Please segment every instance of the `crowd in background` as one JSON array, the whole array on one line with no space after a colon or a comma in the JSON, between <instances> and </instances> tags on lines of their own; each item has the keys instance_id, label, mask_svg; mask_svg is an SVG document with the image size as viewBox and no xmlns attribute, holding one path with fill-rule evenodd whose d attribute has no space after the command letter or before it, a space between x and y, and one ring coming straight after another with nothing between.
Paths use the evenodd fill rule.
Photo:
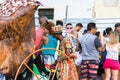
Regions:
<instances>
[{"instance_id":1,"label":"crowd in background","mask_svg":"<svg viewBox=\"0 0 120 80\"><path fill-rule=\"evenodd\" d=\"M66 33L63 37L62 33L63 23L61 20L56 21L56 24L53 23L49 21L48 22L46 17L42 17L40 20L41 27L36 31L36 37L35 44L36 48L34 49L45 48L53 48L61 50L61 53L57 53L56 51L52 50L46 50L41 52L44 61L44 65L47 66L49 65L50 70L51 69L54 68L56 71L52 73L53 72L49 72L48 75L49 80L49 79L60 80L96 80L99 78L102 80L119 80L119 68L120 70L119 57L120 48L119 39L120 27L120 23L116 23L114 27L116 28L113 31L111 27L107 27L103 32L97 31L97 28L96 23L92 22L88 23L87 27L82 34L82 36L83 37L79 38L78 33L84 26L80 23L79 23L75 25L77 26L73 27L72 23L68 23L64 26L66 31ZM38 35L38 33L43 33ZM41 32L39 29L42 29Z\"/></svg>"},{"instance_id":2,"label":"crowd in background","mask_svg":"<svg viewBox=\"0 0 120 80\"><path fill-rule=\"evenodd\" d=\"M66 34L64 36L62 33L63 27L63 23L61 20L57 20L56 23L54 23L50 21L44 16L39 19L40 27L36 30L36 34L34 42L34 51L41 49L46 49L33 54L32 56L28 63L28 64L35 74L35 75L34 75L26 68L23 69L19 75L17 79L18 80L37 80L39 79L35 76L36 74L40 79L41 80L99 80L97 79L104 80L120 80L120 29L120 23L116 23L114 26L114 31L111 27L107 27L103 32L97 31L97 27L95 22L88 22L87 27L82 34L82 37L79 38L78 32L84 27L81 23L76 23L75 27L71 24L73 23L68 23L64 26ZM6 6L1 7L0 11L0 15L6 16L10 16L11 15L18 9L22 6L33 4L34 0L17 0L19 1L14 0L10 1L11 0L6 0L9 1L5 4ZM0 80L12 80L11 78L7 77L6 78L4 74L0 74ZM35 4L38 2L34 3Z\"/></svg>"},{"instance_id":3,"label":"crowd in background","mask_svg":"<svg viewBox=\"0 0 120 80\"><path fill-rule=\"evenodd\" d=\"M71 24L73 23L68 23L64 26L66 33L65 35L62 34L63 28L63 23L61 20L57 20L56 23L52 23L54 22L48 20L45 16L44 16L39 19L40 25L40 27L36 29L36 37L34 41L34 51L38 50L39 49L46 49L48 50L43 50L38 52L33 55L32 56L28 64L32 64L30 66L33 71L40 79L41 80L120 80L120 58L119 54L120 50L120 43L119 45L120 39L120 35L119 37L120 31L120 23L116 23L114 27L115 29L114 31L111 27L107 27L103 32L98 31L97 28L96 23L90 21L87 25L87 29L84 30L81 37L79 38L78 32L84 27L81 23L76 23L75 27ZM18 80L37 80L37 77L35 76L26 69L18 76Z\"/></svg>"}]
</instances>

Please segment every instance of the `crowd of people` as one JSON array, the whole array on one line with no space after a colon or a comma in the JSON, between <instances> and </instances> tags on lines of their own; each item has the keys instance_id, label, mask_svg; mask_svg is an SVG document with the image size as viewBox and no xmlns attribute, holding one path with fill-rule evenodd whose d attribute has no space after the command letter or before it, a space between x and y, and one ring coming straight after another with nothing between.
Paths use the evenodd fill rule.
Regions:
<instances>
[{"instance_id":1,"label":"crowd of people","mask_svg":"<svg viewBox=\"0 0 120 80\"><path fill-rule=\"evenodd\" d=\"M84 27L81 23L77 23L74 27L71 23L67 23L64 27L66 31L65 35L62 34L63 26L63 22L60 20L56 21L56 24L50 21L44 16L42 17L41 17L39 21L40 23L40 27L35 31L36 33L35 40L33 40L34 46L34 51L41 49L43 50L38 52L37 52L32 55L28 63L28 64L35 74L35 75L34 75L26 68L23 69L17 78L17 80L35 80L39 79L35 76L36 75L41 79L39 80L98 80L99 77L102 80L120 80L120 30L120 23L116 23L114 27L114 31L111 27L107 27L103 32L97 31L97 27L95 22L89 22L87 25L87 29L85 29L83 33L81 38L79 38L78 32ZM33 5L33 4L37 6L39 2L34 2L34 0L17 0L19 1L13 0L6 0L6 3L2 6L1 7L0 12L0 16L8 17L10 16L22 6ZM3 74L0 74L0 80L14 80L10 77ZM17 31L15 27L16 27L15 21L14 19L15 31ZM21 39L21 37L23 35L19 35ZM14 38L10 38L11 41ZM4 70L2 68L2 66L0 70ZM7 30L9 29L6 26ZM20 50L24 50L26 49L22 49ZM12 63L12 65L16 65L14 64ZM13 47L12 50L14 49Z\"/></svg>"},{"instance_id":2,"label":"crowd of people","mask_svg":"<svg viewBox=\"0 0 120 80\"><path fill-rule=\"evenodd\" d=\"M80 23L79 23L75 25L77 26L73 27L72 23L67 23L65 26L66 34L63 36L62 34L63 22L58 20L55 24L50 21L48 21L46 17L42 17L40 20L40 24L41 26L36 32L35 46L35 50L42 48L52 48L57 49L62 51L60 52L58 52L54 50L44 50L35 54L38 56L42 56L43 65L45 69L44 71L42 68L40 70L40 65L38 65L38 63L39 61L33 64L37 64L36 67L37 68L39 73L36 75L40 76L41 80L96 80L99 78L102 80L119 80L120 78L119 79L120 71L119 73L120 66L119 59L120 46L119 42L120 36L119 38L120 28L120 23L116 23L115 25L115 29L114 31L111 27L107 27L103 32L97 31L97 28L96 23L92 22L88 23L87 28L83 33L82 37L79 39L78 33L83 27L84 26ZM43 70L45 76L43 78L42 72ZM47 71L45 70L49 69L49 71ZM34 79L36 79L35 76Z\"/></svg>"},{"instance_id":3,"label":"crowd of people","mask_svg":"<svg viewBox=\"0 0 120 80\"><path fill-rule=\"evenodd\" d=\"M120 31L120 23L116 23L114 27L115 29L114 31L111 27L107 27L103 32L98 31L97 28L96 23L92 22L88 23L87 25L87 29L85 29L83 33L81 38L80 39L78 33L83 27L82 23L76 23L75 27L71 24L73 23L68 23L64 26L66 31L65 35L62 34L63 26L63 22L60 20L56 21L56 24L51 21L47 20L48 19L45 16L41 17L39 21L40 23L40 27L36 29L36 37L34 41L34 51L41 49L47 49L34 53L36 54L33 54L28 64L36 75L41 79L39 80L98 80L98 78L101 80L120 80L120 54L119 56L120 48L120 35L119 37ZM37 77L35 76L26 68L18 77L18 80L37 80Z\"/></svg>"}]
</instances>

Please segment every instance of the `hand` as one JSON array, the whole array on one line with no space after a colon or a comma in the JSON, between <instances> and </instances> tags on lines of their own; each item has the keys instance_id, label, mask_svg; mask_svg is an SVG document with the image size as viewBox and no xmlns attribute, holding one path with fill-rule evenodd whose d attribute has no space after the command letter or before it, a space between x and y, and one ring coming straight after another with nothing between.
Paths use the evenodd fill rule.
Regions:
<instances>
[{"instance_id":1,"label":"hand","mask_svg":"<svg viewBox=\"0 0 120 80\"><path fill-rule=\"evenodd\" d=\"M67 59L66 57L61 57L57 59L57 61L61 61Z\"/></svg>"},{"instance_id":2,"label":"hand","mask_svg":"<svg viewBox=\"0 0 120 80\"><path fill-rule=\"evenodd\" d=\"M77 55L75 54L70 54L70 58L77 58Z\"/></svg>"}]
</instances>

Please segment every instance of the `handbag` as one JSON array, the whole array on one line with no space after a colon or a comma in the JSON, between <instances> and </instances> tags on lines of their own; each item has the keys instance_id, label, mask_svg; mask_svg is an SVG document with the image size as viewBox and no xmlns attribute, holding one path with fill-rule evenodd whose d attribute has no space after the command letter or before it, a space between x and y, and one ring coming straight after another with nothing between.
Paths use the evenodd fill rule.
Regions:
<instances>
[{"instance_id":1,"label":"handbag","mask_svg":"<svg viewBox=\"0 0 120 80\"><path fill-rule=\"evenodd\" d=\"M76 52L77 59L75 60L75 64L78 66L80 66L82 61L82 55L78 52Z\"/></svg>"}]
</instances>

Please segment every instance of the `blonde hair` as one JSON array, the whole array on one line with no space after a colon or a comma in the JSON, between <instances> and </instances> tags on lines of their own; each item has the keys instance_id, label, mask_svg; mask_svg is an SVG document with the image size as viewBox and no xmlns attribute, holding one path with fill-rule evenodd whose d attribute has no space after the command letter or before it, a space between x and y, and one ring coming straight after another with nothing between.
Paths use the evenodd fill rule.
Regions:
<instances>
[{"instance_id":1,"label":"blonde hair","mask_svg":"<svg viewBox=\"0 0 120 80\"><path fill-rule=\"evenodd\" d=\"M118 34L117 32L112 32L109 37L108 45L109 43L110 45L119 43Z\"/></svg>"}]
</instances>

